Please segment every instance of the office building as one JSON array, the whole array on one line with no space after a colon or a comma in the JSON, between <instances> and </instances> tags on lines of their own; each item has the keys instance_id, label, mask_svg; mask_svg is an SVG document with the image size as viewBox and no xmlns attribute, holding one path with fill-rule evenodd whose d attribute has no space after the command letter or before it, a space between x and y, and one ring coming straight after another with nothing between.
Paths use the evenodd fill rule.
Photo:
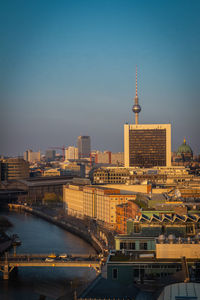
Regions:
<instances>
[{"instance_id":1,"label":"office building","mask_svg":"<svg viewBox=\"0 0 200 300\"><path fill-rule=\"evenodd\" d=\"M29 164L24 159L20 158L9 158L2 161L2 176L1 174L2 180L14 180L28 178L29 176Z\"/></svg>"},{"instance_id":2,"label":"office building","mask_svg":"<svg viewBox=\"0 0 200 300\"><path fill-rule=\"evenodd\" d=\"M124 124L124 157L125 167L143 167L147 168L157 166L164 166L171 167L171 124L142 124L138 125L132 124Z\"/></svg>"},{"instance_id":3,"label":"office building","mask_svg":"<svg viewBox=\"0 0 200 300\"><path fill-rule=\"evenodd\" d=\"M142 167L167 166L171 166L171 124L139 124L138 120L141 109L137 93L137 68L136 71L136 95L134 100L134 104L132 110L135 115L135 124L124 124L124 163L125 167Z\"/></svg>"},{"instance_id":4,"label":"office building","mask_svg":"<svg viewBox=\"0 0 200 300\"><path fill-rule=\"evenodd\" d=\"M78 148L73 146L69 146L69 147L65 149L65 160L74 160L78 159Z\"/></svg>"},{"instance_id":5,"label":"office building","mask_svg":"<svg viewBox=\"0 0 200 300\"><path fill-rule=\"evenodd\" d=\"M47 150L45 154L45 157L47 162L52 161L54 161L56 156L56 151L54 150Z\"/></svg>"},{"instance_id":6,"label":"office building","mask_svg":"<svg viewBox=\"0 0 200 300\"><path fill-rule=\"evenodd\" d=\"M25 151L24 154L24 160L30 162L30 163L34 163L40 161L41 159L41 153L40 151L36 152L33 151L29 149L30 150Z\"/></svg>"},{"instance_id":7,"label":"office building","mask_svg":"<svg viewBox=\"0 0 200 300\"><path fill-rule=\"evenodd\" d=\"M78 158L83 158L90 157L91 147L91 145L90 136L79 136L77 140L78 154Z\"/></svg>"}]
</instances>

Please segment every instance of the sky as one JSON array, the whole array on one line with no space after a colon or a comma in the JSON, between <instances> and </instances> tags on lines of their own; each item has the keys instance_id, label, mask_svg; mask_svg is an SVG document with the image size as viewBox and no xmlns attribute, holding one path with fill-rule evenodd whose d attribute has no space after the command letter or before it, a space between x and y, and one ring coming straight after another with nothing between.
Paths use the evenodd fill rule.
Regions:
<instances>
[{"instance_id":1,"label":"sky","mask_svg":"<svg viewBox=\"0 0 200 300\"><path fill-rule=\"evenodd\" d=\"M18 156L28 149L45 152L47 148L75 145L79 135L91 135L92 149L109 150L114 152L123 151L123 124L134 122L132 107L135 94L135 70L137 64L138 72L138 90L139 102L142 109L139 115L139 123L172 123L172 151L176 151L185 137L195 154L200 154L200 140L199 136L200 122L200 18L200 0L149 1L121 0L28 0L0 0L0 155Z\"/></svg>"}]
</instances>

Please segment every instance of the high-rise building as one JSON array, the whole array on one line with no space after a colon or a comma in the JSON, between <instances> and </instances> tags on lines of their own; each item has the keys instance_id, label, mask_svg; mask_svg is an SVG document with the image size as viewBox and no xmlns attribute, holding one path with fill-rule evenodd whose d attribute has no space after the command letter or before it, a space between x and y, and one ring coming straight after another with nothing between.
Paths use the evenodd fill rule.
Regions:
<instances>
[{"instance_id":1,"label":"high-rise building","mask_svg":"<svg viewBox=\"0 0 200 300\"><path fill-rule=\"evenodd\" d=\"M132 109L135 114L135 124L124 124L124 167L142 167L165 166L171 166L171 124L138 124L138 115L141 110L138 99L137 90L137 68L136 71L136 94L134 104Z\"/></svg>"},{"instance_id":2,"label":"high-rise building","mask_svg":"<svg viewBox=\"0 0 200 300\"><path fill-rule=\"evenodd\" d=\"M78 148L73 146L69 146L66 150L65 148L65 160L74 160L78 159Z\"/></svg>"},{"instance_id":3,"label":"high-rise building","mask_svg":"<svg viewBox=\"0 0 200 300\"><path fill-rule=\"evenodd\" d=\"M50 162L48 161L54 161L56 156L56 152L57 151L53 150L49 149L51 150L47 150L46 149L45 156L46 161Z\"/></svg>"},{"instance_id":4,"label":"high-rise building","mask_svg":"<svg viewBox=\"0 0 200 300\"><path fill-rule=\"evenodd\" d=\"M90 136L79 136L77 140L78 153L78 157L81 158L83 158L90 157L91 147L91 145Z\"/></svg>"},{"instance_id":5,"label":"high-rise building","mask_svg":"<svg viewBox=\"0 0 200 300\"><path fill-rule=\"evenodd\" d=\"M35 152L31 150L28 150L24 152L24 160L29 161L27 162L33 163L37 162L41 160L41 153L40 151L36 152Z\"/></svg>"},{"instance_id":6,"label":"high-rise building","mask_svg":"<svg viewBox=\"0 0 200 300\"><path fill-rule=\"evenodd\" d=\"M138 125L130 124L124 124L124 157L125 167L147 167L147 168L155 166L171 166L171 124L142 124Z\"/></svg>"}]
</instances>

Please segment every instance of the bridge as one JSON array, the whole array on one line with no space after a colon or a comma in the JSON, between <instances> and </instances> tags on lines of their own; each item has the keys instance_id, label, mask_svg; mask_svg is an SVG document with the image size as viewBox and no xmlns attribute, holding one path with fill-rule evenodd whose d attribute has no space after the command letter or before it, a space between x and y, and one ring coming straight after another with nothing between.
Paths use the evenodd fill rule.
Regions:
<instances>
[{"instance_id":1,"label":"bridge","mask_svg":"<svg viewBox=\"0 0 200 300\"><path fill-rule=\"evenodd\" d=\"M71 254L64 258L59 255L52 259L52 254L22 254L10 255L9 256L7 252L4 257L0 257L0 271L3 272L3 279L8 281L9 277L9 273L15 268L20 267L76 267L93 268L98 274L101 270L101 267L103 263L103 258L96 255Z\"/></svg>"}]
</instances>

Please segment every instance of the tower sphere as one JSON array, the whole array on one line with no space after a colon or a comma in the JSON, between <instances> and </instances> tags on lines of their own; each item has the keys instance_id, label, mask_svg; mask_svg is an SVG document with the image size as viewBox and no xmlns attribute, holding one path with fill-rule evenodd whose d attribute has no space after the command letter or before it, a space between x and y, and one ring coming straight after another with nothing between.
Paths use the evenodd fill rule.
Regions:
<instances>
[{"instance_id":1,"label":"tower sphere","mask_svg":"<svg viewBox=\"0 0 200 300\"><path fill-rule=\"evenodd\" d=\"M135 113L139 113L141 110L141 108L139 104L134 104L132 108L132 111Z\"/></svg>"}]
</instances>

